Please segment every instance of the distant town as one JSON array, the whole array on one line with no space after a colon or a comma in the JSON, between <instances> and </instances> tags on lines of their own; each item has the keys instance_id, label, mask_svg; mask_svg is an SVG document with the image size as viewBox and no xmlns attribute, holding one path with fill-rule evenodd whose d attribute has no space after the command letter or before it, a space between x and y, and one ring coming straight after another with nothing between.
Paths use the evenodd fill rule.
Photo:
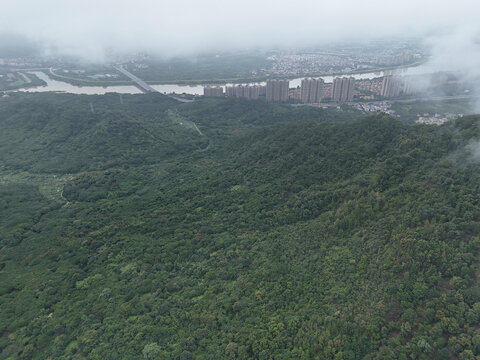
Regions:
<instances>
[{"instance_id":1,"label":"distant town","mask_svg":"<svg viewBox=\"0 0 480 360\"><path fill-rule=\"evenodd\" d=\"M396 67L419 62L424 56L420 51L404 50L394 49L394 53L384 51L372 50L372 52L364 53L356 49L346 52L335 49L329 53L325 51L318 53L298 53L294 50L271 56L266 59L272 62L269 67L262 68L260 72L274 76L287 76L320 73L328 75L334 75L340 72L346 73L362 71L366 71L378 68L387 68Z\"/></svg>"},{"instance_id":2,"label":"distant town","mask_svg":"<svg viewBox=\"0 0 480 360\"><path fill-rule=\"evenodd\" d=\"M268 101L283 102L291 100L307 104L332 103L344 104L355 100L363 101L387 99L413 95L430 89L430 88L448 85L452 80L443 74L432 75L435 80L426 85L422 85L421 76L412 76L406 77L390 75L368 80L357 80L352 77L337 77L330 83L326 83L322 78L306 78L301 81L301 85L296 88L290 88L288 79L271 79L266 81L266 85L209 86L204 87L203 96L208 97L238 97L253 100L263 97Z\"/></svg>"},{"instance_id":3,"label":"distant town","mask_svg":"<svg viewBox=\"0 0 480 360\"><path fill-rule=\"evenodd\" d=\"M363 44L340 44L328 47L306 49L242 51L234 53L214 53L199 55L194 58L174 58L168 59L145 53L114 55L104 62L96 64L79 62L70 58L48 58L33 56L0 58L0 92L6 97L8 92L43 87L50 91L70 91L64 84L86 89L91 86L104 87L103 92L118 91L112 86L125 86L122 91L129 92L128 87L133 85L143 92L157 91L181 101L192 101L198 96L217 98L240 98L250 100L263 99L269 102L285 103L297 106L340 107L347 105L366 113L382 112L397 116L391 106L392 102L421 100L425 98L435 98L459 100L473 96L476 80L460 74L442 73L423 75L405 75L404 69L414 68L428 59L428 51L414 41L388 41ZM462 115L456 112L447 117L447 111L435 112L417 111L416 121L422 123L441 124L453 116Z\"/></svg>"}]
</instances>

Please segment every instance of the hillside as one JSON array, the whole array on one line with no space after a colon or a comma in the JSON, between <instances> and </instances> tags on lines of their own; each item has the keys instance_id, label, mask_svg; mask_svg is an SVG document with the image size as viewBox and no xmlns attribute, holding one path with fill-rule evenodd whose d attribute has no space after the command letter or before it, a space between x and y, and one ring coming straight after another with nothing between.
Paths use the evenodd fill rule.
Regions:
<instances>
[{"instance_id":1,"label":"hillside","mask_svg":"<svg viewBox=\"0 0 480 360\"><path fill-rule=\"evenodd\" d=\"M360 118L358 114L341 111L300 108L237 100L206 100L183 105L161 95L125 96L120 103L118 95L99 97L44 94L15 96L0 100L0 359L243 359L473 359L480 354L480 287L478 281L478 259L480 248L480 168L471 148L478 142L480 117L469 116L441 126L408 126L385 116Z\"/></svg>"}]
</instances>

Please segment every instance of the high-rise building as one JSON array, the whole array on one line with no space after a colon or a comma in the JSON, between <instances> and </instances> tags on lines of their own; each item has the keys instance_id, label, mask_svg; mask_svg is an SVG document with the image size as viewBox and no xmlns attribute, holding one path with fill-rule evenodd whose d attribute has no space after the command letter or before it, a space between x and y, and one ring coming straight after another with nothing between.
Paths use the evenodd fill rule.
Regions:
<instances>
[{"instance_id":1,"label":"high-rise building","mask_svg":"<svg viewBox=\"0 0 480 360\"><path fill-rule=\"evenodd\" d=\"M344 79L347 81L348 85L348 93L346 94L345 101L353 101L355 94L355 78L351 77L347 79Z\"/></svg>"},{"instance_id":2,"label":"high-rise building","mask_svg":"<svg viewBox=\"0 0 480 360\"><path fill-rule=\"evenodd\" d=\"M218 86L212 87L210 86L206 86L208 87L204 87L203 92L204 90L204 96L209 97L222 97L224 96L223 87Z\"/></svg>"},{"instance_id":3,"label":"high-rise building","mask_svg":"<svg viewBox=\"0 0 480 360\"><path fill-rule=\"evenodd\" d=\"M275 81L273 80L267 80L266 89L266 100L269 101L273 101L273 95L274 91L273 90Z\"/></svg>"},{"instance_id":4,"label":"high-rise building","mask_svg":"<svg viewBox=\"0 0 480 360\"><path fill-rule=\"evenodd\" d=\"M226 96L229 97L238 97L238 98L242 97L248 99L258 99L261 93L261 89L265 87L254 85L238 85L234 87L227 86L226 89Z\"/></svg>"},{"instance_id":5,"label":"high-rise building","mask_svg":"<svg viewBox=\"0 0 480 360\"><path fill-rule=\"evenodd\" d=\"M399 96L402 92L404 90L404 86L403 82L401 78L397 76L388 75L383 78L382 86L381 91L381 96L386 98L395 97Z\"/></svg>"},{"instance_id":6,"label":"high-rise building","mask_svg":"<svg viewBox=\"0 0 480 360\"><path fill-rule=\"evenodd\" d=\"M342 87L342 79L338 78L335 78L333 82L332 94L331 99L332 97L332 101L339 102L340 102Z\"/></svg>"},{"instance_id":7,"label":"high-rise building","mask_svg":"<svg viewBox=\"0 0 480 360\"><path fill-rule=\"evenodd\" d=\"M244 93L243 86L241 85L239 85L235 87L235 96L238 98L243 97Z\"/></svg>"},{"instance_id":8,"label":"high-rise building","mask_svg":"<svg viewBox=\"0 0 480 360\"><path fill-rule=\"evenodd\" d=\"M246 92L244 89L244 97L246 97L248 99L254 100L259 98L260 94L260 87L256 85L252 85L254 86L247 86L246 88Z\"/></svg>"},{"instance_id":9,"label":"high-rise building","mask_svg":"<svg viewBox=\"0 0 480 360\"><path fill-rule=\"evenodd\" d=\"M412 95L416 93L420 90L426 90L426 87L425 82L420 82L420 87L419 84L415 81L416 77L414 76L406 76L408 77L403 77L403 94L406 95Z\"/></svg>"},{"instance_id":10,"label":"high-rise building","mask_svg":"<svg viewBox=\"0 0 480 360\"><path fill-rule=\"evenodd\" d=\"M272 80L267 80L266 91L266 97L267 101L277 101L275 102L283 101L288 101L289 81L287 80L282 80L274 79Z\"/></svg>"},{"instance_id":11,"label":"high-rise building","mask_svg":"<svg viewBox=\"0 0 480 360\"><path fill-rule=\"evenodd\" d=\"M259 86L261 85L258 86L259 90L259 96L266 96L266 86Z\"/></svg>"},{"instance_id":12,"label":"high-rise building","mask_svg":"<svg viewBox=\"0 0 480 360\"><path fill-rule=\"evenodd\" d=\"M355 92L355 79L352 77L348 78L335 78L333 82L332 97L332 101L340 103L348 102L353 100Z\"/></svg>"},{"instance_id":13,"label":"high-rise building","mask_svg":"<svg viewBox=\"0 0 480 360\"><path fill-rule=\"evenodd\" d=\"M231 86L226 86L225 91L226 96L229 97L235 97L235 87Z\"/></svg>"},{"instance_id":14,"label":"high-rise building","mask_svg":"<svg viewBox=\"0 0 480 360\"><path fill-rule=\"evenodd\" d=\"M303 79L301 83L301 103L318 103L322 100L324 81L321 79Z\"/></svg>"}]
</instances>

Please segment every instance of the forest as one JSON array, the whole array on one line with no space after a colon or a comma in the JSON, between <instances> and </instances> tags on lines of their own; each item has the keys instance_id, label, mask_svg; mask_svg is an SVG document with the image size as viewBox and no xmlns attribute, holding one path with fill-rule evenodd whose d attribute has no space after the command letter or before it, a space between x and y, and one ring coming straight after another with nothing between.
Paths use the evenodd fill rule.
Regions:
<instances>
[{"instance_id":1,"label":"forest","mask_svg":"<svg viewBox=\"0 0 480 360\"><path fill-rule=\"evenodd\" d=\"M239 99L202 99L185 104L159 94L89 96L61 94L16 94L0 100L0 359L178 359L480 359L480 286L479 282L480 228L480 116L465 116L440 126L407 124L383 114L370 116L347 110L300 107Z\"/></svg>"}]
</instances>

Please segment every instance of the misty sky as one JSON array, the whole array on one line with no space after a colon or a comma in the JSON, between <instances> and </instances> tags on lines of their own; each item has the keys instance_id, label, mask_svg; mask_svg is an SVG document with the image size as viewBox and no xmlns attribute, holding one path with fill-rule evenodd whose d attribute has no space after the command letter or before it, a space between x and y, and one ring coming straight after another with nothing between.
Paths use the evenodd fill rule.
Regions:
<instances>
[{"instance_id":1,"label":"misty sky","mask_svg":"<svg viewBox=\"0 0 480 360\"><path fill-rule=\"evenodd\" d=\"M455 34L468 32L469 41L477 37L480 32L478 21L480 6L479 0L366 0L337 0L333 1L315 0L236 0L137 0L133 1L117 0L17 0L11 1L1 0L0 5L0 40L23 36L46 49L56 49L59 53L80 56L93 59L101 59L105 49L121 51L150 51L164 56L190 54L201 51L278 46L286 47L312 45L346 39L399 36L420 36L435 39L439 37L455 37Z\"/></svg>"}]
</instances>

